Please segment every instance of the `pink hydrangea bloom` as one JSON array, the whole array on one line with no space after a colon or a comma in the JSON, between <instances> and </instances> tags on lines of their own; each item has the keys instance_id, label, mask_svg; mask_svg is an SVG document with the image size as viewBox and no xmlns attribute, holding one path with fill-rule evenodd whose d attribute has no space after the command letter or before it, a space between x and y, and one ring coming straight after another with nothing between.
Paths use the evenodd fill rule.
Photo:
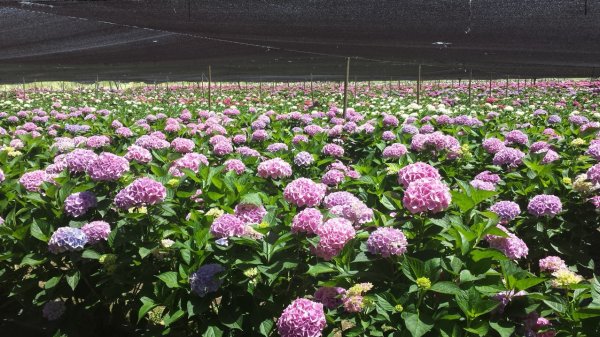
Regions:
<instances>
[{"instance_id":1,"label":"pink hydrangea bloom","mask_svg":"<svg viewBox=\"0 0 600 337\"><path fill-rule=\"evenodd\" d=\"M403 204L412 214L426 212L437 213L443 211L449 207L451 200L451 195L448 187L442 182L436 179L430 178L424 178L411 182L406 190L403 199Z\"/></svg>"},{"instance_id":2,"label":"pink hydrangea bloom","mask_svg":"<svg viewBox=\"0 0 600 337\"><path fill-rule=\"evenodd\" d=\"M277 321L277 326L278 332L281 337L322 337L322 331L326 325L326 320L323 308L323 304L300 298L292 302L283 312Z\"/></svg>"},{"instance_id":3,"label":"pink hydrangea bloom","mask_svg":"<svg viewBox=\"0 0 600 337\"><path fill-rule=\"evenodd\" d=\"M319 205L325 196L326 186L322 184L318 184L307 178L298 178L287 185L284 190L283 195L286 201L300 207L314 207Z\"/></svg>"}]
</instances>

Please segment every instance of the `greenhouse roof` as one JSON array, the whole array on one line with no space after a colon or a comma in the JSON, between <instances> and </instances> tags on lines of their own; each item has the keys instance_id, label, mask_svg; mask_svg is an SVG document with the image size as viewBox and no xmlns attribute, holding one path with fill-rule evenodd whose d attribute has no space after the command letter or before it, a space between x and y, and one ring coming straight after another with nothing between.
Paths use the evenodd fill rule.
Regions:
<instances>
[{"instance_id":1,"label":"greenhouse roof","mask_svg":"<svg viewBox=\"0 0 600 337\"><path fill-rule=\"evenodd\" d=\"M600 72L600 2L581 0L505 0L499 1L477 0L405 0L332 0L328 1L284 0L176 0L46 1L0 1L0 83L41 80L76 80L169 81L206 79L207 65L212 65L214 80L305 80L312 73L316 79L341 79L345 69L345 57L351 57L351 77L361 79L414 79L417 75L417 65L422 64L423 78L466 78L471 68L475 77L597 77Z\"/></svg>"}]
</instances>

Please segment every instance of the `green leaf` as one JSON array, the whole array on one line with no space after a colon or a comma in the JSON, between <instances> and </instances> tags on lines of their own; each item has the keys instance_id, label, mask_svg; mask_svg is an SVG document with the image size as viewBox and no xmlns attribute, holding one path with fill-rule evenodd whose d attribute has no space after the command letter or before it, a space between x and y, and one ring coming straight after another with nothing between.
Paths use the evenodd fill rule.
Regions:
<instances>
[{"instance_id":1,"label":"green leaf","mask_svg":"<svg viewBox=\"0 0 600 337\"><path fill-rule=\"evenodd\" d=\"M402 264L402 270L405 275L409 279L414 282L417 278L425 276L425 268L424 264L421 260L407 256L404 256L404 261Z\"/></svg>"},{"instance_id":2,"label":"green leaf","mask_svg":"<svg viewBox=\"0 0 600 337\"><path fill-rule=\"evenodd\" d=\"M178 288L179 286L177 279L177 273L173 271L169 271L156 276L161 280L170 288Z\"/></svg>"},{"instance_id":3,"label":"green leaf","mask_svg":"<svg viewBox=\"0 0 600 337\"><path fill-rule=\"evenodd\" d=\"M147 297L143 297L140 299L143 304L140 308L138 312L138 323L146 314L146 313L156 306L156 305L153 300Z\"/></svg>"},{"instance_id":4,"label":"green leaf","mask_svg":"<svg viewBox=\"0 0 600 337\"><path fill-rule=\"evenodd\" d=\"M77 270L73 272L66 276L66 279L68 284L71 288L74 291L78 284L80 279L80 272Z\"/></svg>"},{"instance_id":5,"label":"green leaf","mask_svg":"<svg viewBox=\"0 0 600 337\"><path fill-rule=\"evenodd\" d=\"M515 284L515 288L519 290L525 290L543 282L546 280L545 278L533 277L530 278L522 279L517 280Z\"/></svg>"},{"instance_id":6,"label":"green leaf","mask_svg":"<svg viewBox=\"0 0 600 337\"><path fill-rule=\"evenodd\" d=\"M83 258L94 259L99 259L101 255L97 252L91 249L87 249L83 251L82 256Z\"/></svg>"},{"instance_id":7,"label":"green leaf","mask_svg":"<svg viewBox=\"0 0 600 337\"><path fill-rule=\"evenodd\" d=\"M594 308L599 308L600 306L600 280L598 276L594 276L592 283L591 294L592 298L592 302L589 307Z\"/></svg>"},{"instance_id":8,"label":"green leaf","mask_svg":"<svg viewBox=\"0 0 600 337\"><path fill-rule=\"evenodd\" d=\"M47 281L44 285L44 289L50 289L54 287L58 284L62 277L62 274L61 276L57 276L53 277Z\"/></svg>"},{"instance_id":9,"label":"green leaf","mask_svg":"<svg viewBox=\"0 0 600 337\"><path fill-rule=\"evenodd\" d=\"M49 238L44 232L38 223L34 221L31 225L30 230L32 236L39 240L44 242L48 242Z\"/></svg>"},{"instance_id":10,"label":"green leaf","mask_svg":"<svg viewBox=\"0 0 600 337\"><path fill-rule=\"evenodd\" d=\"M274 323L272 319L267 319L260 323L259 328L260 333L264 336L268 337L273 329Z\"/></svg>"},{"instance_id":11,"label":"green leaf","mask_svg":"<svg viewBox=\"0 0 600 337\"><path fill-rule=\"evenodd\" d=\"M419 314L408 312L403 312L401 316L404 320L405 325L407 329L413 337L420 337L424 335L431 330L434 326L430 319L426 319L424 315L419 316Z\"/></svg>"},{"instance_id":12,"label":"green leaf","mask_svg":"<svg viewBox=\"0 0 600 337\"><path fill-rule=\"evenodd\" d=\"M468 317L475 318L491 311L498 306L499 302L497 301L482 298L481 294L473 288L471 288L467 291L463 291L455 296L457 303L459 307Z\"/></svg>"},{"instance_id":13,"label":"green leaf","mask_svg":"<svg viewBox=\"0 0 600 337\"><path fill-rule=\"evenodd\" d=\"M431 286L430 290L438 293L455 295L460 293L461 291L460 287L454 283L446 281L442 281L436 283Z\"/></svg>"},{"instance_id":14,"label":"green leaf","mask_svg":"<svg viewBox=\"0 0 600 337\"><path fill-rule=\"evenodd\" d=\"M164 321L165 326L169 326L170 325L179 319L183 316L185 312L182 310L180 309L171 315L170 314L165 317L163 321Z\"/></svg>"},{"instance_id":15,"label":"green leaf","mask_svg":"<svg viewBox=\"0 0 600 337\"><path fill-rule=\"evenodd\" d=\"M508 337L512 336L513 332L514 332L515 328L514 326L507 322L493 322L489 322L490 327L496 331L502 337Z\"/></svg>"},{"instance_id":16,"label":"green leaf","mask_svg":"<svg viewBox=\"0 0 600 337\"><path fill-rule=\"evenodd\" d=\"M308 271L306 272L310 275L314 277L320 274L334 272L338 270L336 269L335 269L333 264L320 262L318 264L310 266Z\"/></svg>"},{"instance_id":17,"label":"green leaf","mask_svg":"<svg viewBox=\"0 0 600 337\"><path fill-rule=\"evenodd\" d=\"M248 204L257 206L261 206L263 205L262 200L259 193L252 193L242 196L239 203L242 204Z\"/></svg>"},{"instance_id":18,"label":"green leaf","mask_svg":"<svg viewBox=\"0 0 600 337\"><path fill-rule=\"evenodd\" d=\"M203 333L202 337L222 337L223 335L223 331L220 329L214 326L209 326L205 332Z\"/></svg>"}]
</instances>

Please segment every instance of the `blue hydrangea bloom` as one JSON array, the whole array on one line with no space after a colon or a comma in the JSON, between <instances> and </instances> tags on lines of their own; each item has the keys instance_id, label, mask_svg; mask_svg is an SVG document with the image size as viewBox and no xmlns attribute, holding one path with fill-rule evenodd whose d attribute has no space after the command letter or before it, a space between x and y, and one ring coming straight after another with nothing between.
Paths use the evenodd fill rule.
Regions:
<instances>
[{"instance_id":1,"label":"blue hydrangea bloom","mask_svg":"<svg viewBox=\"0 0 600 337\"><path fill-rule=\"evenodd\" d=\"M88 240L87 236L81 229L69 227L60 227L53 233L48 244L49 251L55 254L61 253L67 251L75 251L83 249Z\"/></svg>"},{"instance_id":2,"label":"blue hydrangea bloom","mask_svg":"<svg viewBox=\"0 0 600 337\"><path fill-rule=\"evenodd\" d=\"M190 276L189 280L191 287L192 291L201 297L203 297L208 293L217 291L221 284L222 284L222 280L215 277L215 274L222 272L224 269L221 265L217 264L208 264L202 266L195 272Z\"/></svg>"}]
</instances>

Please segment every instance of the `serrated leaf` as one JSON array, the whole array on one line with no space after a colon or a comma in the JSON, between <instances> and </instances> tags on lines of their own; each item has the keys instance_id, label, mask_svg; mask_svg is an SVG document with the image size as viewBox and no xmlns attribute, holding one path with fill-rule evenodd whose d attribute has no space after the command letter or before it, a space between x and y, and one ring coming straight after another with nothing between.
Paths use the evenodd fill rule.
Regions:
<instances>
[{"instance_id":1,"label":"serrated leaf","mask_svg":"<svg viewBox=\"0 0 600 337\"><path fill-rule=\"evenodd\" d=\"M318 263L315 265L310 266L308 271L307 272L308 274L312 276L316 276L320 274L334 272L338 270L336 269L335 269L333 264L329 263L324 263L320 262L322 263Z\"/></svg>"},{"instance_id":2,"label":"serrated leaf","mask_svg":"<svg viewBox=\"0 0 600 337\"><path fill-rule=\"evenodd\" d=\"M99 259L101 255L97 252L91 249L87 249L83 251L82 256L83 258L94 259Z\"/></svg>"},{"instance_id":3,"label":"serrated leaf","mask_svg":"<svg viewBox=\"0 0 600 337\"><path fill-rule=\"evenodd\" d=\"M514 326L507 322L489 322L490 327L497 332L502 337L508 337L512 336L513 332L514 332L515 328Z\"/></svg>"},{"instance_id":4,"label":"serrated leaf","mask_svg":"<svg viewBox=\"0 0 600 337\"><path fill-rule=\"evenodd\" d=\"M243 196L242 196L239 203L242 204L248 204L257 206L261 206L263 205L262 200L259 194L260 193L250 193Z\"/></svg>"},{"instance_id":5,"label":"serrated leaf","mask_svg":"<svg viewBox=\"0 0 600 337\"><path fill-rule=\"evenodd\" d=\"M156 276L161 280L170 288L178 288L179 286L177 279L177 273L173 271L169 271Z\"/></svg>"},{"instance_id":6,"label":"serrated leaf","mask_svg":"<svg viewBox=\"0 0 600 337\"><path fill-rule=\"evenodd\" d=\"M146 314L146 313L156 306L155 302L151 299L147 297L143 297L140 299L143 304L140 308L138 312L138 323Z\"/></svg>"},{"instance_id":7,"label":"serrated leaf","mask_svg":"<svg viewBox=\"0 0 600 337\"><path fill-rule=\"evenodd\" d=\"M262 321L259 326L259 331L263 336L268 337L273 329L274 325L274 323L272 319L267 319L263 321Z\"/></svg>"},{"instance_id":8,"label":"serrated leaf","mask_svg":"<svg viewBox=\"0 0 600 337\"><path fill-rule=\"evenodd\" d=\"M434 283L429 290L432 291L439 293L455 295L461 292L461 290L459 286L454 283L446 281L442 281L440 282Z\"/></svg>"},{"instance_id":9,"label":"serrated leaf","mask_svg":"<svg viewBox=\"0 0 600 337\"><path fill-rule=\"evenodd\" d=\"M431 330L434 326L430 319L425 317L425 316L414 313L408 312L403 312L402 315L405 325L407 329L413 337L420 337L424 335Z\"/></svg>"},{"instance_id":10,"label":"serrated leaf","mask_svg":"<svg viewBox=\"0 0 600 337\"><path fill-rule=\"evenodd\" d=\"M66 278L68 284L71 288L74 291L78 284L80 279L80 272L77 270L67 275Z\"/></svg>"}]
</instances>

